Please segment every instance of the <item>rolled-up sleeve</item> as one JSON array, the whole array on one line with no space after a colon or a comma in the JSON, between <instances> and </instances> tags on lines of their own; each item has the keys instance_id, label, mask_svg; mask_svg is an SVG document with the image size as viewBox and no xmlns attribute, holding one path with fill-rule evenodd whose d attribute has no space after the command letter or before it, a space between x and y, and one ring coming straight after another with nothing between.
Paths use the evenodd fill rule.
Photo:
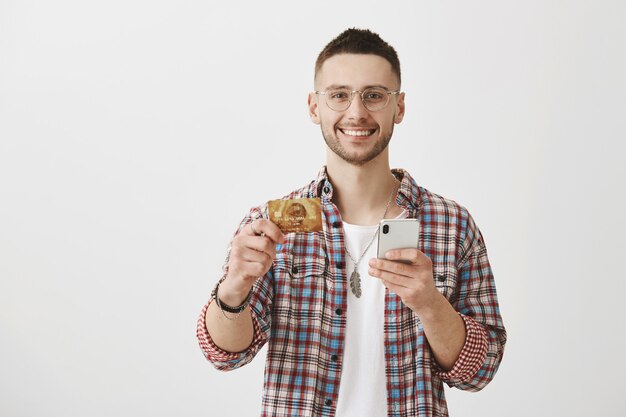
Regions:
<instances>
[{"instance_id":1,"label":"rolled-up sleeve","mask_svg":"<svg viewBox=\"0 0 626 417\"><path fill-rule=\"evenodd\" d=\"M464 345L456 361L449 371L444 371L433 359L433 364L437 376L452 386L461 382L469 379L478 372L485 360L488 348L488 342L484 328L476 322L470 317L460 314L465 324L466 332L466 337Z\"/></svg>"},{"instance_id":2,"label":"rolled-up sleeve","mask_svg":"<svg viewBox=\"0 0 626 417\"><path fill-rule=\"evenodd\" d=\"M227 371L236 369L250 363L269 338L271 323L271 309L273 294L273 272L271 268L267 274L257 280L254 284L250 301L250 312L253 324L253 339L251 345L242 352L228 352L218 347L212 339L206 327L206 313L210 303L214 301L216 292L215 286L208 302L203 307L197 322L197 328L196 332L200 348L205 356L218 370ZM263 213L263 207L252 208L248 215L243 219L236 232L235 236L248 224L261 217ZM222 270L223 274L222 281L228 272L228 265L230 254L230 244Z\"/></svg>"},{"instance_id":3,"label":"rolled-up sleeve","mask_svg":"<svg viewBox=\"0 0 626 417\"><path fill-rule=\"evenodd\" d=\"M226 351L218 347L211 338L206 327L206 312L212 299L203 308L197 323L197 336L200 347L204 355L218 370L227 371L236 369L250 362L265 343L267 341L266 332L263 331L256 315L252 309L250 311L252 318L254 335L251 345L244 351L235 353Z\"/></svg>"},{"instance_id":4,"label":"rolled-up sleeve","mask_svg":"<svg viewBox=\"0 0 626 417\"><path fill-rule=\"evenodd\" d=\"M485 387L494 377L502 359L507 336L500 313L494 278L488 259L485 245L481 234L468 213L467 229L464 244L460 249L461 266L459 270L456 295L453 301L453 305L465 322L466 332L466 340L459 357L450 371L444 371L433 361L434 373L450 386L469 391L478 391Z\"/></svg>"}]
</instances>

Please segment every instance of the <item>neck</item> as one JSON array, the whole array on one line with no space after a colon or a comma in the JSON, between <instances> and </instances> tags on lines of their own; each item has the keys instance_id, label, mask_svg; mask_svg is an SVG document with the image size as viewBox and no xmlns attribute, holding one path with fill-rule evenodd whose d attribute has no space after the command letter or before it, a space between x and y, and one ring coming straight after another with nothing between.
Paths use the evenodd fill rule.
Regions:
<instances>
[{"instance_id":1,"label":"neck","mask_svg":"<svg viewBox=\"0 0 626 417\"><path fill-rule=\"evenodd\" d=\"M332 151L328 150L333 155L328 155L327 162L327 171L329 179L333 186L333 201L338 208L343 220L350 224L361 225L377 225L382 218L388 201L392 198L385 218L397 217L402 209L395 204L397 193L398 182L390 172L387 149L373 160L361 166L352 165L338 158Z\"/></svg>"}]
</instances>

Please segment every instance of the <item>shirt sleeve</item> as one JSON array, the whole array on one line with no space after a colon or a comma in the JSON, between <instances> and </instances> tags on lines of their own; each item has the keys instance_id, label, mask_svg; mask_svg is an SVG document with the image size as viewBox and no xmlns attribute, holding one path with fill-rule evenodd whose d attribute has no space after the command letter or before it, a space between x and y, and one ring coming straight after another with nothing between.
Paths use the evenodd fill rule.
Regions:
<instances>
[{"instance_id":1,"label":"shirt sleeve","mask_svg":"<svg viewBox=\"0 0 626 417\"><path fill-rule=\"evenodd\" d=\"M465 324L466 332L466 337L464 345L456 361L453 366L449 371L444 371L433 358L433 366L438 377L450 384L466 380L472 377L480 368L485 359L488 348L488 341L484 329L475 321L471 317L460 314Z\"/></svg>"},{"instance_id":2,"label":"shirt sleeve","mask_svg":"<svg viewBox=\"0 0 626 417\"><path fill-rule=\"evenodd\" d=\"M464 321L466 329L466 341L457 360L450 371L444 372L433 359L433 367L436 375L450 386L469 391L479 391L493 379L502 359L507 336L500 313L493 274L489 263L486 249L482 236L471 218L467 213L467 227L464 241L459 250L460 267L458 271L456 294L452 303Z\"/></svg>"},{"instance_id":3,"label":"shirt sleeve","mask_svg":"<svg viewBox=\"0 0 626 417\"><path fill-rule=\"evenodd\" d=\"M266 333L262 331L260 321L252 308L250 309L253 325L253 339L251 345L244 351L235 353L226 351L218 347L211 338L206 327L206 312L210 303L215 300L212 298L203 308L197 322L197 336L200 347L204 355L218 370L227 371L236 369L250 362L265 343L267 339Z\"/></svg>"},{"instance_id":4,"label":"shirt sleeve","mask_svg":"<svg viewBox=\"0 0 626 417\"><path fill-rule=\"evenodd\" d=\"M200 348L205 356L218 370L227 371L236 369L250 363L269 338L271 322L271 310L273 294L273 273L271 268L267 274L257 280L253 287L249 306L253 324L253 339L251 345L242 352L229 352L219 348L211 338L206 326L206 313L209 305L215 298L217 283L214 288L210 298L203 308L198 319L196 333ZM249 214L243 219L236 232L235 237L245 226L262 217L263 208L253 208ZM225 278L228 272L228 265L230 254L230 244L222 270L224 274L220 282Z\"/></svg>"}]
</instances>

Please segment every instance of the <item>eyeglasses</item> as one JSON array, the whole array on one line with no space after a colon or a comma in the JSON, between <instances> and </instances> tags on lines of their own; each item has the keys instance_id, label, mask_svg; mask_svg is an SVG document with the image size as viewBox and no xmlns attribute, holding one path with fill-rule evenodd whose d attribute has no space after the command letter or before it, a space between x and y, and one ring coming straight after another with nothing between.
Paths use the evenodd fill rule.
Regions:
<instances>
[{"instance_id":1,"label":"eyeglasses","mask_svg":"<svg viewBox=\"0 0 626 417\"><path fill-rule=\"evenodd\" d=\"M389 91L381 87L372 87L362 91L356 90L352 91L346 88L329 89L325 91L315 91L316 94L324 95L328 107L335 111L345 111L350 107L355 93L359 93L363 104L368 111L377 111L386 107L389 102L390 95L396 95L400 93L400 91Z\"/></svg>"}]
</instances>

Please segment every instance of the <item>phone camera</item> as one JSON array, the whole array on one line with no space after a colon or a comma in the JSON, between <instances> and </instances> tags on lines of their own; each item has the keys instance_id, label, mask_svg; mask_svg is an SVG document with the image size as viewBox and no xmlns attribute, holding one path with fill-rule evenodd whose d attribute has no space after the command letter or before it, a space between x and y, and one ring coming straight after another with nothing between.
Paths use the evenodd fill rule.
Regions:
<instances>
[{"instance_id":1,"label":"phone camera","mask_svg":"<svg viewBox=\"0 0 626 417\"><path fill-rule=\"evenodd\" d=\"M383 225L383 234L387 234L389 231L389 225Z\"/></svg>"}]
</instances>

